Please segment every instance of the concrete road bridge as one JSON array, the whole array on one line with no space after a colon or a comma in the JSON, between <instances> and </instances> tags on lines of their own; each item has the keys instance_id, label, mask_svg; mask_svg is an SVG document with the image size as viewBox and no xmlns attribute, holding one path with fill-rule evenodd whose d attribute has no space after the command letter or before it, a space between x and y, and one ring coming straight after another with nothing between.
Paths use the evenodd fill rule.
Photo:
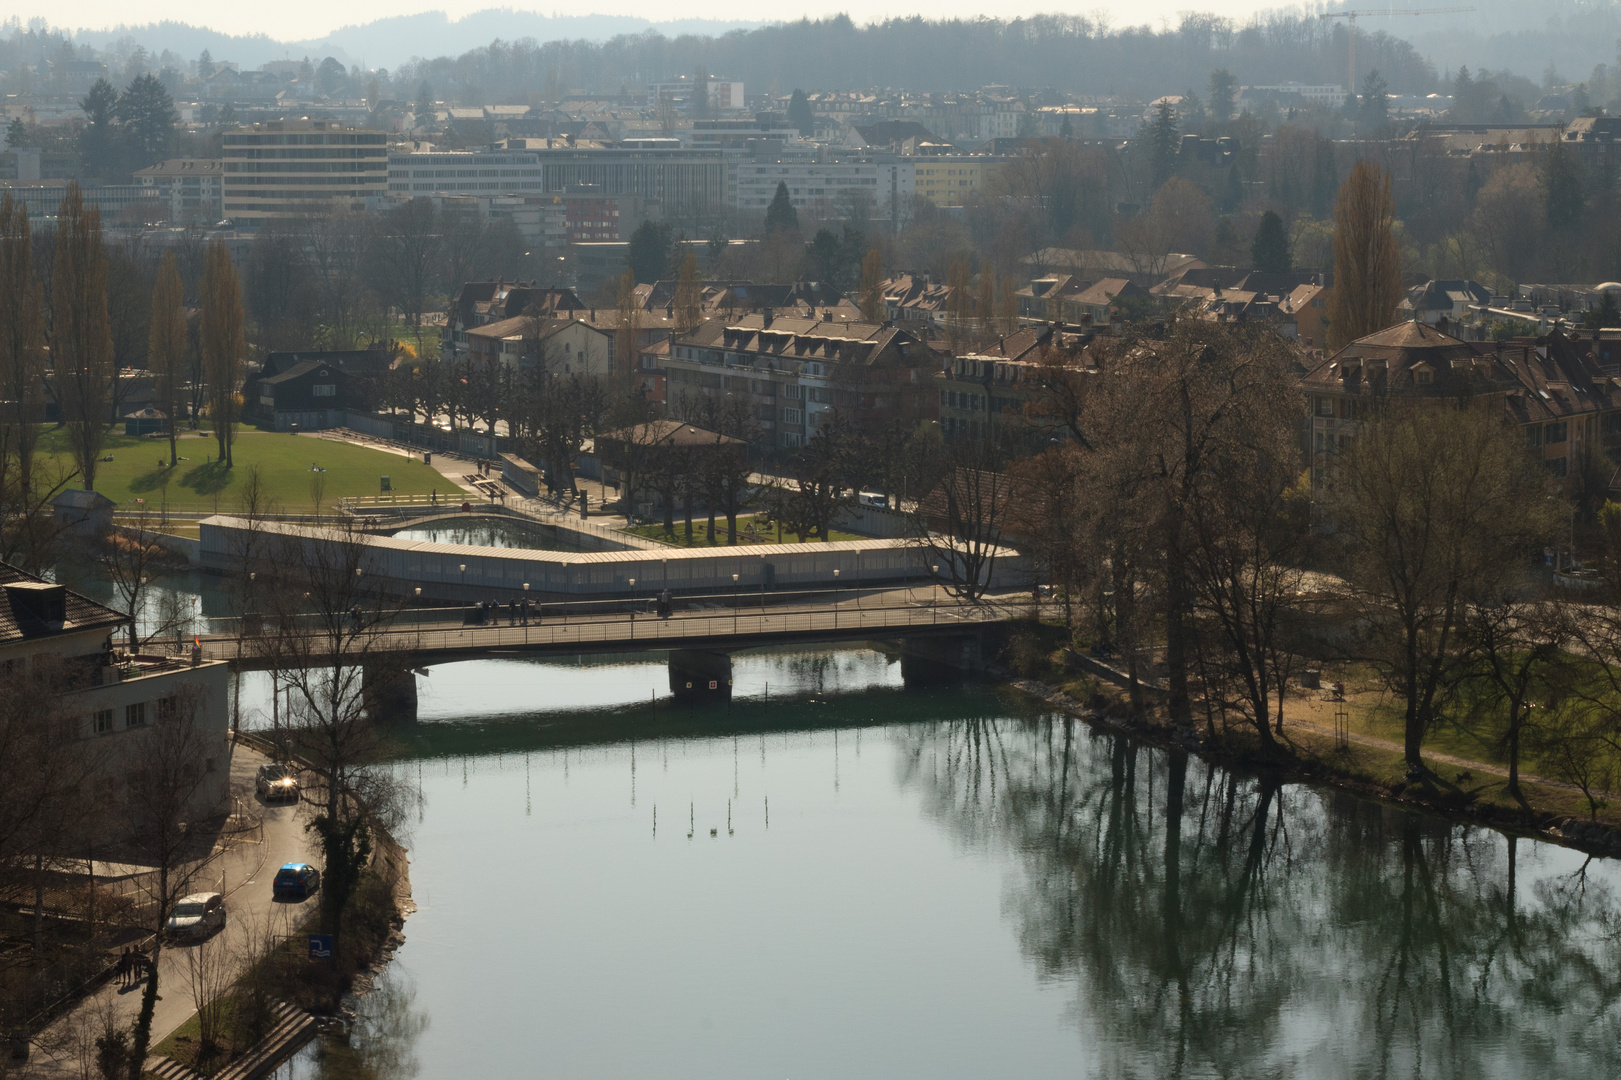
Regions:
<instances>
[{"instance_id":1,"label":"concrete road bridge","mask_svg":"<svg viewBox=\"0 0 1621 1080\"><path fill-rule=\"evenodd\" d=\"M410 612L385 625L366 626L363 615L359 633L347 624L341 636L306 623L282 631L298 638L291 650L279 648L263 627L224 628L198 638L205 658L225 660L238 670L269 670L285 665L288 653L298 656L300 665L343 662L365 666L368 682L393 715L415 716L415 682L403 676L415 668L470 659L663 651L670 655L672 693L728 693L732 652L765 646L893 641L912 659L968 669L983 665L987 629L1029 614L1029 593L995 595L964 602L928 589L898 589L839 597L813 593L803 601L749 606L740 596L736 605L678 606L667 619L623 604L540 608L527 625L514 625L509 608L503 604L493 625L469 621L474 609L434 609Z\"/></svg>"}]
</instances>

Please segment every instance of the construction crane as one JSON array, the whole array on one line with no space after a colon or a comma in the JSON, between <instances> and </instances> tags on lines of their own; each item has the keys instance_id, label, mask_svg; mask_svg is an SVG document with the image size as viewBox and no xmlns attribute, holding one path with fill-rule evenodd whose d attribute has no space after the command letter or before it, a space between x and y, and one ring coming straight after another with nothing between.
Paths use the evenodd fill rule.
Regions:
<instances>
[{"instance_id":1,"label":"construction crane","mask_svg":"<svg viewBox=\"0 0 1621 1080\"><path fill-rule=\"evenodd\" d=\"M1476 11L1475 7L1443 7L1422 9L1362 9L1320 13L1318 17L1322 19L1343 18L1347 20L1349 33L1349 90L1352 98L1356 97L1356 20L1361 17L1412 16L1452 13L1463 13Z\"/></svg>"}]
</instances>

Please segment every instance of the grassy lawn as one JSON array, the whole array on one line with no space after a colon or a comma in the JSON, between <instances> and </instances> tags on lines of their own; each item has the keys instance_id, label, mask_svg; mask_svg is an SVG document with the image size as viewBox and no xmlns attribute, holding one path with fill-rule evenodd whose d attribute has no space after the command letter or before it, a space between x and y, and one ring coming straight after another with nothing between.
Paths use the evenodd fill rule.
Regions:
<instances>
[{"instance_id":1,"label":"grassy lawn","mask_svg":"<svg viewBox=\"0 0 1621 1080\"><path fill-rule=\"evenodd\" d=\"M684 520L676 519L672 532L666 532L662 522L628 529L632 534L680 546L722 546L729 542L730 535L724 517L717 517L715 536L711 539L706 519L693 519L693 542L687 543ZM782 529L780 523L770 529L760 529L756 532L749 531L757 519L747 516L739 516L738 544L765 543L794 543L819 542ZM830 530L831 541L845 541L869 538L837 530Z\"/></svg>"},{"instance_id":2,"label":"grassy lawn","mask_svg":"<svg viewBox=\"0 0 1621 1080\"><path fill-rule=\"evenodd\" d=\"M249 430L239 433L233 447L234 469L227 469L213 458L218 446L213 438L189 433L177 443L181 460L174 469L167 467L168 441L125 436L109 430L103 452L115 460L98 464L96 490L128 509L139 497L155 512L166 499L171 509L236 509L243 475L251 464L258 464L270 499L288 511L308 509L313 503L312 478L324 480L323 503L328 505L343 497L379 494L381 476L390 476L393 492L425 495L453 490L449 480L419 460L339 441ZM40 454L55 458L63 468L73 467L65 429L47 428L40 437ZM325 472L313 473L311 465L316 462Z\"/></svg>"}]
</instances>

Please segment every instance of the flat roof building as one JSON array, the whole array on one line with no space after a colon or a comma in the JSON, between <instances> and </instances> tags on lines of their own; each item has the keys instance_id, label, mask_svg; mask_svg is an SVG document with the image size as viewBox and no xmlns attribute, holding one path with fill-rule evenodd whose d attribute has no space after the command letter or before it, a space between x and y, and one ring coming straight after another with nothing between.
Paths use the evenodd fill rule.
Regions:
<instances>
[{"instance_id":1,"label":"flat roof building","mask_svg":"<svg viewBox=\"0 0 1621 1080\"><path fill-rule=\"evenodd\" d=\"M387 134L380 131L349 127L332 121L271 121L227 132L222 137L224 168L223 209L226 217L246 226L268 221L324 213L332 209L364 209L366 198L383 196L388 184Z\"/></svg>"}]
</instances>

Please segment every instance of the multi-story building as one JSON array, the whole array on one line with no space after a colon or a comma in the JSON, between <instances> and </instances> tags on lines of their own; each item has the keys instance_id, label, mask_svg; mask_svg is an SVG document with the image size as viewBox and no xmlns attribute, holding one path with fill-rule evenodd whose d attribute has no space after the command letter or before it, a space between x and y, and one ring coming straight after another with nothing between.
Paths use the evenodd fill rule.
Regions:
<instances>
[{"instance_id":1,"label":"multi-story building","mask_svg":"<svg viewBox=\"0 0 1621 1080\"><path fill-rule=\"evenodd\" d=\"M546 140L554 145L538 151L546 192L561 193L587 185L606 196L636 196L644 200L649 215L667 217L700 217L716 215L732 203L726 156L720 151L687 149L652 149L570 145L562 140ZM537 140L524 140L532 150Z\"/></svg>"},{"instance_id":2,"label":"multi-story building","mask_svg":"<svg viewBox=\"0 0 1621 1080\"><path fill-rule=\"evenodd\" d=\"M388 156L388 190L390 194L412 196L458 194L483 196L514 193L538 193L544 190L542 172L537 154L522 150L395 153Z\"/></svg>"},{"instance_id":3,"label":"multi-story building","mask_svg":"<svg viewBox=\"0 0 1621 1080\"><path fill-rule=\"evenodd\" d=\"M802 445L838 412L870 429L896 422L909 425L936 417L937 399L931 381L940 364L940 357L917 336L889 325L804 318L778 318L769 311L734 318L711 318L689 333L673 338L665 364L667 402L674 411L697 399L736 396L753 407L766 449L789 450Z\"/></svg>"},{"instance_id":4,"label":"multi-story building","mask_svg":"<svg viewBox=\"0 0 1621 1080\"><path fill-rule=\"evenodd\" d=\"M885 156L826 161L779 159L746 159L735 163L735 208L745 212L763 213L772 201L780 183L787 186L790 199L796 208L824 211L833 206L841 193L853 190L867 192L877 215L893 219L902 212L913 191L911 162L904 158Z\"/></svg>"},{"instance_id":5,"label":"multi-story building","mask_svg":"<svg viewBox=\"0 0 1621 1080\"><path fill-rule=\"evenodd\" d=\"M157 192L140 184L121 185L93 185L80 187L80 191L84 204L98 208L104 224L133 220L148 223L161 220L167 216L168 206L157 199ZM29 218L36 221L55 220L69 181L56 180L27 183L0 183L1 189L24 207Z\"/></svg>"},{"instance_id":6,"label":"multi-story building","mask_svg":"<svg viewBox=\"0 0 1621 1080\"><path fill-rule=\"evenodd\" d=\"M153 189L157 197L167 203L170 221L178 223L218 221L223 213L222 183L223 162L217 159L178 158L164 161L136 172L133 176L142 187Z\"/></svg>"},{"instance_id":7,"label":"multi-story building","mask_svg":"<svg viewBox=\"0 0 1621 1080\"><path fill-rule=\"evenodd\" d=\"M35 703L42 719L53 704L77 722L81 739L106 741L95 753L107 782L136 760L143 746L158 738L165 724L192 723L203 758L197 763L206 776L191 806L200 818L219 810L226 801L230 778L226 663L152 654L123 655L115 650L115 639L128 625L131 617L58 585L0 562L0 674L5 674L8 694L37 692L55 699Z\"/></svg>"},{"instance_id":8,"label":"multi-story building","mask_svg":"<svg viewBox=\"0 0 1621 1080\"><path fill-rule=\"evenodd\" d=\"M981 190L1003 163L1001 158L967 155L918 156L912 159L914 174L913 187L916 194L937 206L961 206L970 194Z\"/></svg>"},{"instance_id":9,"label":"multi-story building","mask_svg":"<svg viewBox=\"0 0 1621 1080\"><path fill-rule=\"evenodd\" d=\"M646 217L645 200L634 194L609 194L594 185L578 185L566 189L558 196L564 209L564 225L567 244L617 242L628 239L628 234Z\"/></svg>"},{"instance_id":10,"label":"multi-story building","mask_svg":"<svg viewBox=\"0 0 1621 1080\"><path fill-rule=\"evenodd\" d=\"M691 111L692 102L697 92L698 83L690 78L682 77L678 79L650 84L648 88L647 102L651 107L663 104L675 105ZM745 105L744 82L711 77L705 82L709 109L713 111L744 109Z\"/></svg>"},{"instance_id":11,"label":"multi-story building","mask_svg":"<svg viewBox=\"0 0 1621 1080\"><path fill-rule=\"evenodd\" d=\"M1348 344L1314 366L1300 380L1310 411L1308 441L1314 487L1325 483L1334 456L1351 445L1370 406L1384 399L1428 400L1443 408L1465 397L1499 404L1504 416L1522 427L1527 445L1555 477L1575 477L1585 455L1621 455L1621 393L1584 344L1554 331L1544 338L1497 342L1465 342L1419 322L1405 322Z\"/></svg>"},{"instance_id":12,"label":"multi-story building","mask_svg":"<svg viewBox=\"0 0 1621 1080\"><path fill-rule=\"evenodd\" d=\"M242 225L257 225L267 221L324 213L334 209L364 209L367 198L384 196L388 183L387 135L380 131L350 127L329 120L277 120L229 131L222 136L224 173L223 199L225 216Z\"/></svg>"}]
</instances>

